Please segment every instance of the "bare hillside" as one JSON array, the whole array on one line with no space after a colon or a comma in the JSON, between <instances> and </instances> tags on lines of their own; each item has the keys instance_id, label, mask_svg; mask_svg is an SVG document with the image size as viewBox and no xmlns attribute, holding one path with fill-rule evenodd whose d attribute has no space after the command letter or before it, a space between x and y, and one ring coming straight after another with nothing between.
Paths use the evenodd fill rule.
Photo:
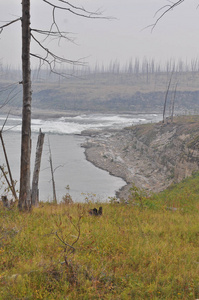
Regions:
<instances>
[{"instance_id":1,"label":"bare hillside","mask_svg":"<svg viewBox=\"0 0 199 300\"><path fill-rule=\"evenodd\" d=\"M57 110L64 111L92 111L101 112L105 111L114 112L160 112L163 110L165 94L167 89L169 80L172 76L170 90L168 97L168 109L174 95L174 90L177 84L177 90L175 100L175 111L180 112L188 111L195 112L199 111L199 72L176 72L172 75L169 73L156 72L148 74L108 73L99 73L87 74L76 77L63 78L57 77L33 76L33 109L47 109L53 111ZM10 76L0 76L0 105L4 105L5 101L10 106L21 107L22 90L22 86L18 84L21 80L20 72L16 72Z\"/></svg>"}]
</instances>

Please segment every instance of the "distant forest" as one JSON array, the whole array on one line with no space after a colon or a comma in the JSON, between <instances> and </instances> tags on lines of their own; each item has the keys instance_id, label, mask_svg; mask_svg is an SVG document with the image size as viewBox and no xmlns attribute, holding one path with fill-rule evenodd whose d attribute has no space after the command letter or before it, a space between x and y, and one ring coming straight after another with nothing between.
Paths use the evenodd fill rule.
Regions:
<instances>
[{"instance_id":1,"label":"distant forest","mask_svg":"<svg viewBox=\"0 0 199 300\"><path fill-rule=\"evenodd\" d=\"M174 102L175 108L175 113L199 113L199 59L194 59L189 62L170 60L163 64L157 62L153 59L149 60L145 59L141 60L137 58L129 61L125 65L121 65L118 61L111 61L108 66L97 64L92 68L86 65L80 66L74 65L67 69L61 69L57 70L58 75L45 70L32 70L33 94L33 108L42 109L67 111L118 112L116 113L158 112L162 112L165 100L165 96L168 91L166 114L170 113L172 103ZM22 99L21 71L7 66L0 65L0 106L2 111L7 108L11 107L20 108Z\"/></svg>"}]
</instances>

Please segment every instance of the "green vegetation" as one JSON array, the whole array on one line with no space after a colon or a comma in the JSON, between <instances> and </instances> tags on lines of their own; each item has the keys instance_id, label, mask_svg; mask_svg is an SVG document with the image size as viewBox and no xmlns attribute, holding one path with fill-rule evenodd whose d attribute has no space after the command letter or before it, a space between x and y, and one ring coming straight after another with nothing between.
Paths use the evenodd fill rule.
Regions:
<instances>
[{"instance_id":1,"label":"green vegetation","mask_svg":"<svg viewBox=\"0 0 199 300\"><path fill-rule=\"evenodd\" d=\"M90 203L76 204L64 202L58 205L47 203L41 203L39 208L35 208L29 213L21 213L14 207L10 210L0 207L0 299L120 299L194 299L199 298L199 255L198 251L199 243L199 203L198 199L199 189L199 172L191 177L159 194L149 197L141 190L133 186L129 200L129 204L115 203L114 199L109 203L100 204L103 208L103 216L93 216L88 213L89 208L93 208L94 204Z\"/></svg>"}]
</instances>

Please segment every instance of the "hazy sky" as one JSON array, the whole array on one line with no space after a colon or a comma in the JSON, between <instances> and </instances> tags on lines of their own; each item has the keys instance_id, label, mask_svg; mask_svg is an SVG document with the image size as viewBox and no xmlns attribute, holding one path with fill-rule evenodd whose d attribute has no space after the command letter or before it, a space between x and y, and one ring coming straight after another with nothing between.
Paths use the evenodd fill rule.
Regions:
<instances>
[{"instance_id":1,"label":"hazy sky","mask_svg":"<svg viewBox=\"0 0 199 300\"><path fill-rule=\"evenodd\" d=\"M177 59L190 60L198 56L199 48L199 9L197 9L198 0L185 0L185 2L167 15L159 22L153 32L149 29L143 29L147 26L155 22L156 18L154 15L157 10L170 2L165 0L80 0L72 1L72 4L79 4L90 10L95 10L99 8L103 11L103 16L111 16L117 18L112 20L98 20L86 19L71 15L70 13L59 13L58 18L61 29L71 33L70 36L75 38L75 44L63 42L59 46L53 41L48 44L58 54L74 60L84 57L87 62L94 66L96 61L100 64L108 65L111 60L118 60L122 64L136 57L143 59L143 57L150 58L163 62L171 58ZM0 37L0 62L9 65L19 66L21 62L21 24L18 22L4 29ZM52 15L50 7L41 0L32 0L32 14L31 27L36 28L49 29ZM0 21L10 21L21 16L21 0L1 0L0 8ZM31 52L39 53L39 49L32 44ZM58 3L58 0L52 0L51 2Z\"/></svg>"}]
</instances>

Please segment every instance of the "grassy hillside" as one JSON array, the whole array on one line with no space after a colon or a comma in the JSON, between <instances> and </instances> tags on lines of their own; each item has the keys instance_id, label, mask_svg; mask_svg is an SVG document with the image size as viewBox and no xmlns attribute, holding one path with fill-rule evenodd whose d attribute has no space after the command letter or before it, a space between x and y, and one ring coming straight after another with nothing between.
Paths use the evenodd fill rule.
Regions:
<instances>
[{"instance_id":1,"label":"grassy hillside","mask_svg":"<svg viewBox=\"0 0 199 300\"><path fill-rule=\"evenodd\" d=\"M125 299L199 299L199 256L198 252L199 242L199 203L198 199L199 185L199 172L190 178L160 194L154 195L150 198L145 197L144 192L134 187L131 192L132 196L128 204L116 204L113 198L110 204L102 204L104 215L96 217L88 214L89 208L97 207L101 204L84 203L86 204L57 205L46 203L41 203L39 208L35 208L29 213L19 213L16 208L8 210L0 207L0 299Z\"/></svg>"}]
</instances>

